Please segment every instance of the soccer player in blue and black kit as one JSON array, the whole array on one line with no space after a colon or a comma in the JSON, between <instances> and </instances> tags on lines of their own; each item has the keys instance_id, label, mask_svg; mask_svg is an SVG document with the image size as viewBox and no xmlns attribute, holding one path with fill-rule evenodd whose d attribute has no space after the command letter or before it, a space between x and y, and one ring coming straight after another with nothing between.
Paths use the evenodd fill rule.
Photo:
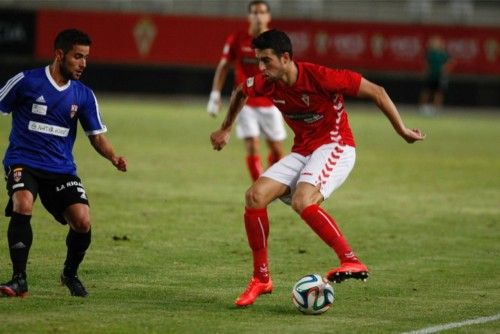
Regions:
<instances>
[{"instance_id":1,"label":"soccer player in blue and black kit","mask_svg":"<svg viewBox=\"0 0 500 334\"><path fill-rule=\"evenodd\" d=\"M8 243L13 269L13 275L10 281L0 285L0 295L12 297L24 297L28 291L26 268L28 256L33 237L30 223L34 202L39 194L43 205L60 224L69 224L69 231L66 239L67 255L60 278L62 283L67 286L72 296L86 297L88 293L77 275L77 271L91 242L91 230L89 204L84 188L77 174L72 149L76 137L78 120L87 135L94 149L113 164L119 170L125 172L127 168L126 158L116 155L111 144L104 135L106 128L102 123L96 98L91 89L78 81L86 67L91 41L86 33L73 29L68 29L59 33L54 42L54 62L46 67L22 72L11 78L0 91L0 112L12 115L12 127L9 139L9 144L3 162L5 169L9 199L5 212L10 218L8 230Z\"/></svg>"}]
</instances>

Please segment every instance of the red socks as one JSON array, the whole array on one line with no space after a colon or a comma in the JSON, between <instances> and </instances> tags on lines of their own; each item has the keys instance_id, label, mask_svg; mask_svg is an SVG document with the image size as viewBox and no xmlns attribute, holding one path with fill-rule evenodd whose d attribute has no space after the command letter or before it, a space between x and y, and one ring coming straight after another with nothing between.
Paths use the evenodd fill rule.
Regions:
<instances>
[{"instance_id":1,"label":"red socks","mask_svg":"<svg viewBox=\"0 0 500 334\"><path fill-rule=\"evenodd\" d=\"M359 262L358 258L355 255L332 217L317 205L313 204L304 209L301 215L302 218L326 244L333 248L341 262L341 263L348 262Z\"/></svg>"},{"instance_id":2,"label":"red socks","mask_svg":"<svg viewBox=\"0 0 500 334\"><path fill-rule=\"evenodd\" d=\"M246 158L247 167L249 171L251 177L254 182L258 179L262 172L262 167L259 155L248 155Z\"/></svg>"},{"instance_id":3,"label":"red socks","mask_svg":"<svg viewBox=\"0 0 500 334\"><path fill-rule=\"evenodd\" d=\"M245 208L244 218L248 241L251 249L252 249L254 270L253 276L258 278L262 282L269 282L268 255L267 240L269 233L269 222L266 208L258 209Z\"/></svg>"},{"instance_id":4,"label":"red socks","mask_svg":"<svg viewBox=\"0 0 500 334\"><path fill-rule=\"evenodd\" d=\"M271 151L268 156L268 164L269 168L271 166L280 160L280 157L278 156L273 155Z\"/></svg>"}]
</instances>

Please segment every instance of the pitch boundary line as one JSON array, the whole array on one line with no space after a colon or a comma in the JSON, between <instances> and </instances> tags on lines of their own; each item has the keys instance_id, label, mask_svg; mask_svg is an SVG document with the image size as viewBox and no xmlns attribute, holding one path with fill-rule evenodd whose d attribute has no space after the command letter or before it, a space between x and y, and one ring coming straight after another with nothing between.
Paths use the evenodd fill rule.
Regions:
<instances>
[{"instance_id":1,"label":"pitch boundary line","mask_svg":"<svg viewBox=\"0 0 500 334\"><path fill-rule=\"evenodd\" d=\"M404 334L425 334L436 333L445 330L457 328L472 325L478 324L482 324L495 321L500 320L500 313L495 315L471 319L459 322L446 323L441 325L423 328L418 330L401 333Z\"/></svg>"}]
</instances>

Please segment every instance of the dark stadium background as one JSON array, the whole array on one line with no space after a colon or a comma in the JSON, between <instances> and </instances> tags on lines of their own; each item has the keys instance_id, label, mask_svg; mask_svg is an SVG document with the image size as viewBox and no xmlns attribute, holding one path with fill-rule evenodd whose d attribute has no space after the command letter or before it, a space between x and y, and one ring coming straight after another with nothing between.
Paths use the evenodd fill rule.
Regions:
<instances>
[{"instance_id":1,"label":"dark stadium background","mask_svg":"<svg viewBox=\"0 0 500 334\"><path fill-rule=\"evenodd\" d=\"M102 2L94 1L21 1L1 0L0 5L0 84L22 69L46 65L52 58L51 44L57 31L69 27L76 27L88 32L94 40L89 66L82 80L99 93L105 92L208 96L215 67L226 36L237 27L246 28L246 1L163 1L159 0ZM446 105L500 107L500 1L431 1L270 1L273 12L273 26L289 32L293 39L297 59L321 63L334 67L354 68L370 79L384 85L396 102L417 104L423 76L423 62L427 40L436 33L445 39L448 50L459 62L451 78ZM225 94L231 91L231 80L227 80Z\"/></svg>"}]
</instances>

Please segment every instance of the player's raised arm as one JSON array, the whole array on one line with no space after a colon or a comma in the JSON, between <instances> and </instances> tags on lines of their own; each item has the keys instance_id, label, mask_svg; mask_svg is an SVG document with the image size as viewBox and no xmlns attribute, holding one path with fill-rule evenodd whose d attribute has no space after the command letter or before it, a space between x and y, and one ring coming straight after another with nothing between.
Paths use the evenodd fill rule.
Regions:
<instances>
[{"instance_id":1,"label":"player's raised arm","mask_svg":"<svg viewBox=\"0 0 500 334\"><path fill-rule=\"evenodd\" d=\"M242 85L239 85L233 92L231 96L229 108L228 112L219 130L212 133L210 137L212 145L215 150L220 150L228 143L230 136L232 127L240 110L241 110L247 100L247 96L245 94L242 89Z\"/></svg>"},{"instance_id":2,"label":"player's raised arm","mask_svg":"<svg viewBox=\"0 0 500 334\"><path fill-rule=\"evenodd\" d=\"M109 141L105 135L101 133L102 134L90 135L88 136L91 143L95 150L100 154L107 159L119 170L123 172L127 172L127 161L124 157L116 155L110 141Z\"/></svg>"},{"instance_id":3,"label":"player's raised arm","mask_svg":"<svg viewBox=\"0 0 500 334\"><path fill-rule=\"evenodd\" d=\"M405 126L396 107L383 87L377 85L363 78L362 77L358 93L358 97L371 99L386 116L389 119L395 130L399 135L409 143L412 143L416 141L423 140L425 137L418 128L410 129Z\"/></svg>"},{"instance_id":4,"label":"player's raised arm","mask_svg":"<svg viewBox=\"0 0 500 334\"><path fill-rule=\"evenodd\" d=\"M213 80L212 89L207 106L207 111L209 115L215 117L218 113L220 109L221 105L221 91L223 87L229 71L230 67L230 63L225 59L221 59L216 69L215 75Z\"/></svg>"}]
</instances>

